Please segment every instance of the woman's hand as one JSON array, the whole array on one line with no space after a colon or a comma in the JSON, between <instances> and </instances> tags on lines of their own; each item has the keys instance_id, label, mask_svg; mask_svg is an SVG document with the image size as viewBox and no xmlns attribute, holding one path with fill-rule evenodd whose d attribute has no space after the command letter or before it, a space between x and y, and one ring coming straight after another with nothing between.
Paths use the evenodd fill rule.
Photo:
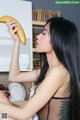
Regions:
<instances>
[{"instance_id":1,"label":"woman's hand","mask_svg":"<svg viewBox=\"0 0 80 120\"><path fill-rule=\"evenodd\" d=\"M12 20L8 20L6 23L7 26L10 34L15 41L16 39L16 42L20 42L18 35L16 34L19 29L21 29L21 27L16 23Z\"/></svg>"}]
</instances>

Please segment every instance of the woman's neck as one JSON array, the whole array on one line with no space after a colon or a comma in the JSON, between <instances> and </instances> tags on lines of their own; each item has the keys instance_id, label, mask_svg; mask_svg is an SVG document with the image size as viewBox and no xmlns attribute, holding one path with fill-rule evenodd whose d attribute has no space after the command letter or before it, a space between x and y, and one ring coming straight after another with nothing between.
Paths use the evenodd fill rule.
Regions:
<instances>
[{"instance_id":1,"label":"woman's neck","mask_svg":"<svg viewBox=\"0 0 80 120\"><path fill-rule=\"evenodd\" d=\"M51 69L51 68L62 64L58 59L55 54L54 52L50 52L52 53L48 53L46 54L49 66L49 69Z\"/></svg>"}]
</instances>

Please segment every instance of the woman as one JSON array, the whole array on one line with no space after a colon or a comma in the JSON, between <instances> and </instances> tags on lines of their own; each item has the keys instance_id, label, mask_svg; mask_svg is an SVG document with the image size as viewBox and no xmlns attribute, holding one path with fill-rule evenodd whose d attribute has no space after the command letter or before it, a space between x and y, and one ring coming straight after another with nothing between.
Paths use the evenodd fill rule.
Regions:
<instances>
[{"instance_id":1,"label":"woman","mask_svg":"<svg viewBox=\"0 0 80 120\"><path fill-rule=\"evenodd\" d=\"M36 52L44 54L44 62L43 66L41 70L37 70L30 72L20 72L19 65L19 52L20 42L16 32L19 28L14 29L15 26L19 26L13 21L8 21L7 23L10 33L15 40L14 43L14 48L11 61L10 68L9 76L9 80L15 82L22 82L33 81L36 83L34 87L34 93L32 97L27 103L24 108L19 108L12 106L12 105L9 101L5 99L5 105L1 100L0 107L0 112L2 112L6 111L11 119L22 120L26 120L33 116L36 112L40 120L80 120L79 110L80 108L80 104L79 106L80 100L80 90L79 69L79 62L78 53L79 41L77 29L75 25L71 22L70 21L60 17L55 17L50 19L49 19L46 24L43 32L37 36L36 47ZM6 104L8 103L9 105Z\"/></svg>"}]
</instances>

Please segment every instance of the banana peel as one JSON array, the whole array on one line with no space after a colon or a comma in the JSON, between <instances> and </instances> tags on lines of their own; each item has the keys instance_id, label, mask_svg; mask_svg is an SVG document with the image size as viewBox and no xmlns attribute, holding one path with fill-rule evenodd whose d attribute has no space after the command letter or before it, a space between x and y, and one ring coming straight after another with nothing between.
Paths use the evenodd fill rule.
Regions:
<instances>
[{"instance_id":1,"label":"banana peel","mask_svg":"<svg viewBox=\"0 0 80 120\"><path fill-rule=\"evenodd\" d=\"M18 30L17 33L18 36L21 42L21 43L25 45L26 43L26 36L24 31L22 27L18 21L19 20L17 20L11 16L6 15L1 17L0 18L0 23L5 23L9 20L12 20L19 25L18 28L20 25L21 29ZM17 29L17 26L16 27ZM15 30L15 27L14 28Z\"/></svg>"}]
</instances>

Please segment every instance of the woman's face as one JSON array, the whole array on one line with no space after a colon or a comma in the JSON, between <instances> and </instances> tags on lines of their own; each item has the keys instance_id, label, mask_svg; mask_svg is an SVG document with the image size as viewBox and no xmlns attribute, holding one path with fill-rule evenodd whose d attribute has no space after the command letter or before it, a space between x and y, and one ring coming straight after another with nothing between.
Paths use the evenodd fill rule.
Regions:
<instances>
[{"instance_id":1,"label":"woman's face","mask_svg":"<svg viewBox=\"0 0 80 120\"><path fill-rule=\"evenodd\" d=\"M49 24L47 24L44 29L42 33L38 35L37 36L36 47L36 51L42 53L47 53L51 51L52 49L52 47L50 43L50 37L49 28Z\"/></svg>"}]
</instances>

